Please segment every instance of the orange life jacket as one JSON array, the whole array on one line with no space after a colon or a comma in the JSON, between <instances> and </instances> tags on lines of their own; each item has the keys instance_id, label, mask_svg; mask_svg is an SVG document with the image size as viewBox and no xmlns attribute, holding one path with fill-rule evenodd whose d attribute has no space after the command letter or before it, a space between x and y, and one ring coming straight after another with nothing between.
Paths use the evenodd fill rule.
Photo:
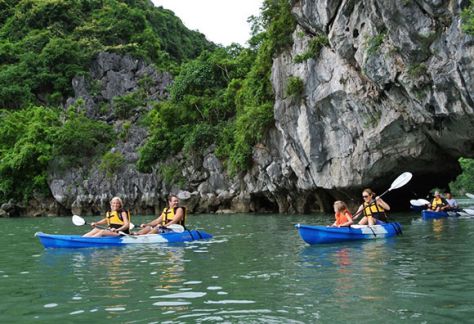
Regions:
<instances>
[{"instance_id":1,"label":"orange life jacket","mask_svg":"<svg viewBox=\"0 0 474 324\"><path fill-rule=\"evenodd\" d=\"M336 220L336 225L339 226L347 222L347 218L346 215L348 214L350 219L352 220L352 214L346 209L342 212L336 212L335 216Z\"/></svg>"}]
</instances>

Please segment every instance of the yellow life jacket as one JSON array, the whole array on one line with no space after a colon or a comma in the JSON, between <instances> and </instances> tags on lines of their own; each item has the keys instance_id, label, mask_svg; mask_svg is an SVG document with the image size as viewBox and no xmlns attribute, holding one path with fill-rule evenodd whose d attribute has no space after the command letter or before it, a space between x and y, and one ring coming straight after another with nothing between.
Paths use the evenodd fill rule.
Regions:
<instances>
[{"instance_id":1,"label":"yellow life jacket","mask_svg":"<svg viewBox=\"0 0 474 324\"><path fill-rule=\"evenodd\" d=\"M431 209L434 210L438 207L438 206L443 207L446 205L442 198L437 198L435 197L432 202L431 205Z\"/></svg>"},{"instance_id":2,"label":"yellow life jacket","mask_svg":"<svg viewBox=\"0 0 474 324\"><path fill-rule=\"evenodd\" d=\"M121 211L109 211L106 213L106 217L107 223L108 225L113 227L114 225L117 226L121 226L125 223L124 222L122 218L122 214L124 211L127 215L129 221L130 223L130 213L124 210L119 210Z\"/></svg>"},{"instance_id":3,"label":"yellow life jacket","mask_svg":"<svg viewBox=\"0 0 474 324\"><path fill-rule=\"evenodd\" d=\"M387 218L385 212L385 210L375 202L369 202L371 203L364 202L363 204L364 208L363 210L364 216L371 217L373 217L384 220Z\"/></svg>"},{"instance_id":4,"label":"yellow life jacket","mask_svg":"<svg viewBox=\"0 0 474 324\"><path fill-rule=\"evenodd\" d=\"M172 209L168 208L164 208L162 214L162 225L164 225L170 221L174 219L175 213L178 208L182 208L184 213L183 218L176 224L179 224L183 226L185 226L185 222L187 214L187 211L185 207L179 207Z\"/></svg>"}]
</instances>

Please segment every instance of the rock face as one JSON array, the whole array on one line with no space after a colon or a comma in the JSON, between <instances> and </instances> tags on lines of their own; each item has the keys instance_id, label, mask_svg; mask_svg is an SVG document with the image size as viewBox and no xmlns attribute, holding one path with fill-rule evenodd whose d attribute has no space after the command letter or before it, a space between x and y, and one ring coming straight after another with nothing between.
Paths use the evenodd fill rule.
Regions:
<instances>
[{"instance_id":1,"label":"rock face","mask_svg":"<svg viewBox=\"0 0 474 324\"><path fill-rule=\"evenodd\" d=\"M330 211L334 199L343 199L352 207L359 203L360 190L368 185L381 194L401 172L410 171L414 174L413 181L395 194L387 194L387 200L394 205L399 200L405 204L409 197L425 194L429 188L446 186L460 171L458 157L474 157L474 102L471 96L474 91L474 39L461 31L460 11L469 1L452 1L418 0L410 1L342 0L338 1L301 0L293 2L293 11L298 23L293 35L294 45L274 59L271 81L275 92L275 126L268 134L265 140L253 149L254 165L247 175L230 179L210 147L203 157L182 169L182 174L188 182L180 187L167 185L155 173L143 174L136 171L137 149L147 136L146 131L133 122L126 138L113 149L125 157L125 166L116 174L108 176L95 167L69 171L65 174L50 174L51 193L64 211L87 214L104 211L113 195L124 197L128 207L137 213L158 213L165 203L169 192L179 192L191 212L261 212L302 213L320 210ZM99 56L91 71L90 79L76 78L73 83L76 96L67 102L72 104L82 97L88 116L109 121L118 131L124 124L110 111L101 111L100 104L134 91L144 76L151 80L148 92L151 101L166 97L166 88L172 80L167 73L159 73L138 60L105 53ZM329 43L305 60L296 63L295 58L311 50L318 36L327 37ZM304 85L302 93L286 95L289 78L299 78Z\"/></svg>"},{"instance_id":2,"label":"rock face","mask_svg":"<svg viewBox=\"0 0 474 324\"><path fill-rule=\"evenodd\" d=\"M411 184L396 194L407 201L407 195L420 194L435 186L444 186L460 172L458 157L473 157L474 133L474 105L471 95L474 89L474 55L473 38L464 34L461 29L460 12L465 1L314 1L302 0L296 2L292 10L298 21L293 47L276 58L273 65L272 82L276 94L275 113L275 126L278 131L278 143L268 143L267 150L275 153L256 160L261 172L251 182L256 183L266 175L273 181L265 187L271 192L273 187L286 188L278 185L278 175L285 173L294 177L291 183L299 192L323 191L333 199L346 200L348 196L357 197L364 186L374 187L378 193L388 188L397 175L404 171L411 171L415 175ZM317 35L328 35L329 45L311 58L301 63L295 63L295 57L307 51ZM305 90L299 95L287 97L286 88L290 77L296 77L303 81Z\"/></svg>"}]
</instances>

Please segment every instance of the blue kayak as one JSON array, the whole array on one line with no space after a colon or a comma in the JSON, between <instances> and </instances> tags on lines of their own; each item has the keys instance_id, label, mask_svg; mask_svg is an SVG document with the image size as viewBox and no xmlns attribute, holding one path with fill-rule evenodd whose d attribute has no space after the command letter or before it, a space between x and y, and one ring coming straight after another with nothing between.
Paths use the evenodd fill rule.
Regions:
<instances>
[{"instance_id":1,"label":"blue kayak","mask_svg":"<svg viewBox=\"0 0 474 324\"><path fill-rule=\"evenodd\" d=\"M418 212L426 209L428 207L426 206L420 206L410 205L410 210Z\"/></svg>"},{"instance_id":2,"label":"blue kayak","mask_svg":"<svg viewBox=\"0 0 474 324\"><path fill-rule=\"evenodd\" d=\"M434 219L445 218L451 216L458 216L457 212L455 211L447 211L449 212L443 211L438 211L440 212L429 210L423 210L421 213L423 219Z\"/></svg>"},{"instance_id":3,"label":"blue kayak","mask_svg":"<svg viewBox=\"0 0 474 324\"><path fill-rule=\"evenodd\" d=\"M312 225L296 224L295 226L298 230L299 234L304 241L309 244L318 244L342 242L347 241L371 239L386 238L402 234L402 229L399 223L394 222L392 223L385 223L378 225L374 225L370 226L366 225L353 225L349 227L335 227Z\"/></svg>"},{"instance_id":4,"label":"blue kayak","mask_svg":"<svg viewBox=\"0 0 474 324\"><path fill-rule=\"evenodd\" d=\"M72 248L95 247L101 247L122 246L134 244L146 244L169 243L174 243L191 241L211 238L213 236L203 231L191 230L187 230L181 233L172 232L160 234L151 234L136 236L126 235L128 236L100 237L96 238L92 237L85 237L78 235L56 235L39 232L35 234L39 239L42 245L46 248Z\"/></svg>"}]
</instances>

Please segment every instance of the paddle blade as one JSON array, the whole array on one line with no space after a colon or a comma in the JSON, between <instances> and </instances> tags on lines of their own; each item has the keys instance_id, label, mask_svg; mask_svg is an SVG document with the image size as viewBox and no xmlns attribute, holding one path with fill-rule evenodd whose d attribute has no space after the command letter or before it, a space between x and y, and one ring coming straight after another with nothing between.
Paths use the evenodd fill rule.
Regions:
<instances>
[{"instance_id":1,"label":"paddle blade","mask_svg":"<svg viewBox=\"0 0 474 324\"><path fill-rule=\"evenodd\" d=\"M131 230L135 228L135 225L134 224L130 222L129 225L129 230Z\"/></svg>"},{"instance_id":2,"label":"paddle blade","mask_svg":"<svg viewBox=\"0 0 474 324\"><path fill-rule=\"evenodd\" d=\"M408 183L411 179L413 175L409 172L404 172L394 180L389 190L390 191L394 189L397 189L403 186Z\"/></svg>"},{"instance_id":3,"label":"paddle blade","mask_svg":"<svg viewBox=\"0 0 474 324\"><path fill-rule=\"evenodd\" d=\"M424 199L417 199L415 200L410 200L410 204L413 206L425 206L429 204L430 202L428 200Z\"/></svg>"},{"instance_id":4,"label":"paddle blade","mask_svg":"<svg viewBox=\"0 0 474 324\"><path fill-rule=\"evenodd\" d=\"M466 196L472 199L474 199L474 194L468 193L466 193Z\"/></svg>"},{"instance_id":5,"label":"paddle blade","mask_svg":"<svg viewBox=\"0 0 474 324\"><path fill-rule=\"evenodd\" d=\"M421 199L416 200L418 201L418 203L425 205L431 204L430 203L428 200L420 198Z\"/></svg>"},{"instance_id":6,"label":"paddle blade","mask_svg":"<svg viewBox=\"0 0 474 324\"><path fill-rule=\"evenodd\" d=\"M73 215L72 217L72 221L74 225L79 226L85 225L86 223L86 222L82 217L77 215Z\"/></svg>"},{"instance_id":7,"label":"paddle blade","mask_svg":"<svg viewBox=\"0 0 474 324\"><path fill-rule=\"evenodd\" d=\"M470 215L474 215L474 209L463 209L464 211Z\"/></svg>"},{"instance_id":8,"label":"paddle blade","mask_svg":"<svg viewBox=\"0 0 474 324\"><path fill-rule=\"evenodd\" d=\"M172 224L168 226L167 227L167 228L172 230L173 232L180 233L184 232L184 227L182 225L176 224Z\"/></svg>"},{"instance_id":9,"label":"paddle blade","mask_svg":"<svg viewBox=\"0 0 474 324\"><path fill-rule=\"evenodd\" d=\"M413 206L419 207L427 205L429 203L424 203L424 202L417 199L416 200L414 199L412 200L410 200L410 204Z\"/></svg>"}]
</instances>

